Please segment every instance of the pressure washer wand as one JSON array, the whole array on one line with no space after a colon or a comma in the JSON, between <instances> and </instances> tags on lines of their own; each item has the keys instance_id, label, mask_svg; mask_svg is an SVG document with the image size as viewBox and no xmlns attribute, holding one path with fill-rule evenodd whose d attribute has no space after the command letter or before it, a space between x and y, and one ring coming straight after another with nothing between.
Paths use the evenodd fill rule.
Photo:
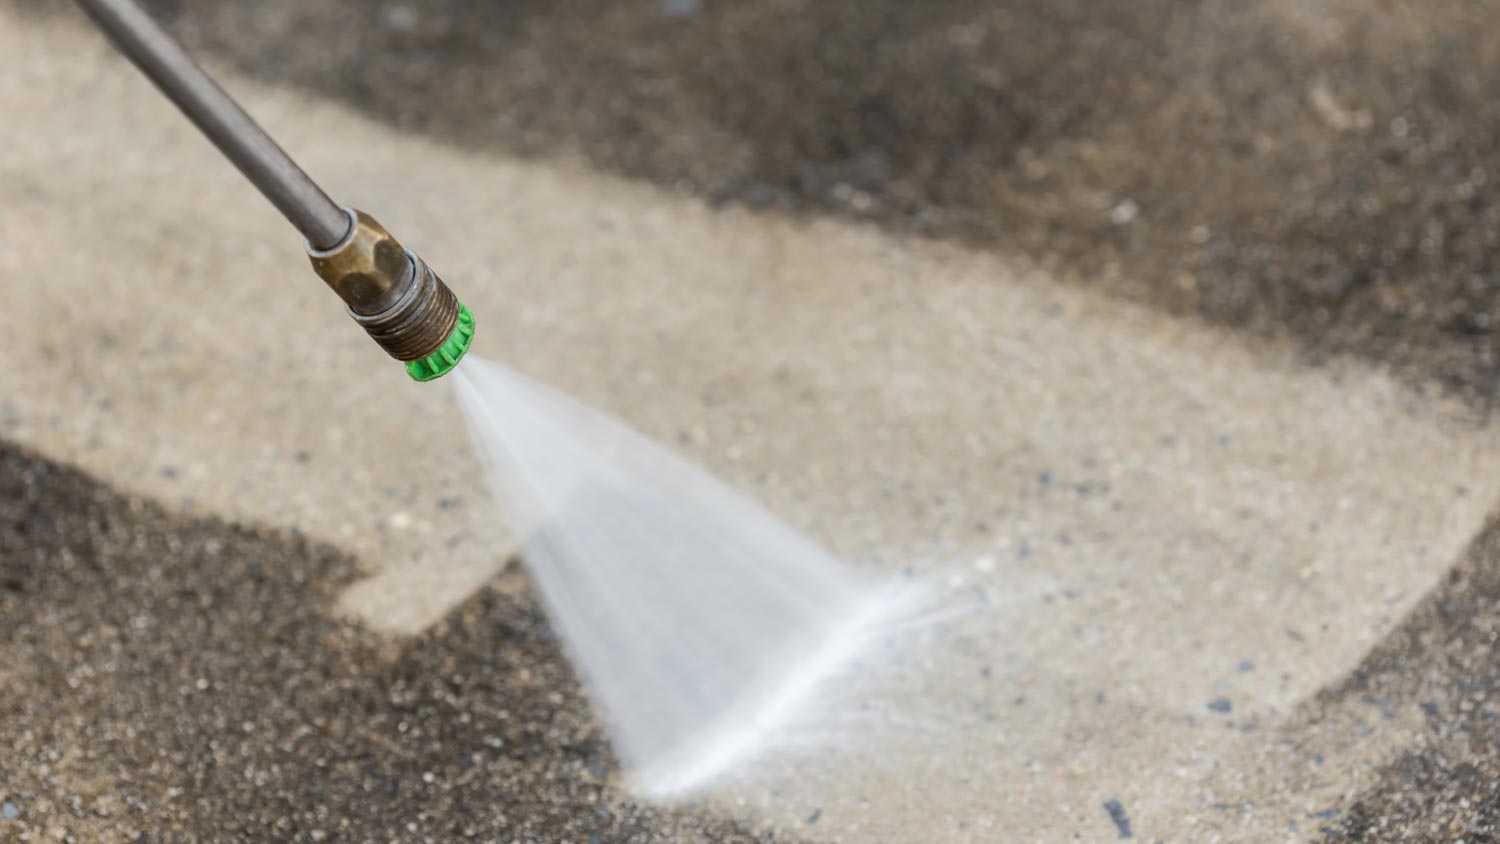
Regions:
<instances>
[{"instance_id":1,"label":"pressure washer wand","mask_svg":"<svg viewBox=\"0 0 1500 844\"><path fill-rule=\"evenodd\" d=\"M469 348L475 325L471 314L420 257L400 245L382 226L364 213L337 205L236 102L195 63L178 42L133 0L77 0L78 4L119 49L167 96L305 237L309 256L316 272L346 304L350 314L389 355L405 363L409 375L419 381L433 380L451 370Z\"/></svg>"}]
</instances>

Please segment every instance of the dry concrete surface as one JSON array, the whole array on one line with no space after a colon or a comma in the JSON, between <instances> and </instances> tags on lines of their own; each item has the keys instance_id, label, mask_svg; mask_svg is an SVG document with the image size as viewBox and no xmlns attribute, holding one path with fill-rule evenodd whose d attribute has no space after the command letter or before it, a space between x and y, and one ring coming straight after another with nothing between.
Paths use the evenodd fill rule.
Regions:
<instances>
[{"instance_id":1,"label":"dry concrete surface","mask_svg":"<svg viewBox=\"0 0 1500 844\"><path fill-rule=\"evenodd\" d=\"M1497 204L1487 202L1490 112L1478 109L1494 59L1481 3L1402 4L1000 3L729 4L703 0L595 4L380 3L355 22L334 4L160 4L241 99L336 196L373 213L442 272L478 316L477 352L539 377L670 443L875 576L926 582L958 618L900 633L832 706L808 713L793 741L687 799L651 806L630 795L488 502L447 384L415 385L364 338L310 273L291 229L68 8L0 2L0 112L9 115L0 162L0 650L0 841L644 841L1493 840L1500 817L1495 600L1500 594L1499 449L1489 407ZM340 51L321 48L335 23L349 30Z\"/></svg>"}]
</instances>

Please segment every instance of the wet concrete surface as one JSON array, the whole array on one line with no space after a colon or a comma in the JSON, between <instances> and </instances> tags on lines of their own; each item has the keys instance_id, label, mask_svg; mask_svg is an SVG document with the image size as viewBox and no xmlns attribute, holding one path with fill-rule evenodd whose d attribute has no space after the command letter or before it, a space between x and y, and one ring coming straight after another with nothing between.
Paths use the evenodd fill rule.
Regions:
<instances>
[{"instance_id":1,"label":"wet concrete surface","mask_svg":"<svg viewBox=\"0 0 1500 844\"><path fill-rule=\"evenodd\" d=\"M653 182L725 210L723 231L739 230L736 207L851 217L1034 258L1062 279L1247 332L1290 338L1309 363L1346 351L1484 406L1495 383L1493 144L1495 47L1489 3L1325 3L941 4L667 3L553 4L389 3L358 17L324 4L227 5L184 0L169 9L188 39L249 76L348 103L401 129L486 155L571 159ZM6 447L3 466L30 480L9 485L3 506L23 516L0 530L9 661L0 661L0 710L19 770L0 770L1 821L107 841L163 823L188 840L220 826L255 841L346 819L351 840L459 835L465 826L502 835L600 834L603 841L748 835L729 822L629 809L593 820L587 807L625 805L592 766L609 764L522 586L505 578L415 640L388 642L327 610L353 563L325 547L259 529L232 529L129 502L144 487L177 506L172 480L122 464L133 488L122 497ZM1353 673L1243 740L1243 756L1215 760L1226 782L1199 794L1171 778L1109 772L1141 790L1094 794L1092 762L1057 769L1036 817L1073 793L1066 823L1038 828L1064 838L1074 822L1103 836L1176 827L1187 812L1149 789L1179 792L1230 840L1266 840L1265 816L1293 839L1436 840L1493 836L1494 788L1500 777L1493 726L1495 531L1491 525L1434 591L1384 639ZM796 368L784 390L754 376L754 352L692 381L710 405L748 394L769 405L820 386L838 401L888 411L913 384L836 389ZM129 429L84 448L102 429L48 425L59 404L26 391L19 423L0 408L8 432L106 471L103 455L129 455ZM899 520L828 529L852 551L966 517L934 502ZM1064 696L1083 691L1055 678L1065 748L1125 741ZM1379 590L1308 611L1306 627L1272 633L1291 654L1339 607L1377 615ZM799 457L731 419L708 415L711 435L746 445L749 461ZM135 261L191 274L201 266L160 258L170 235L150 220L134 223ZM181 356L194 335L142 345L140 361L207 378ZM554 366L557 378L661 331L643 319L641 332ZM776 489L762 489L793 513L829 513L834 496ZM27 178L32 192L98 190L105 177L80 169L76 180ZM561 703L557 715L498 718L497 697ZM170 609L140 632L116 594ZM167 393L101 414L105 420L178 407ZM246 763L268 790L250 792L207 758ZM1245 712L1244 700L1205 694L1201 705L1228 723ZM288 680L237 687L247 696L211 696L238 671ZM628 391L578 379L589 398L628 407ZM868 490L875 475L833 468L827 485ZM484 729L507 744L478 760L462 756ZM8 278L35 278L24 249L0 262ZM499 818L496 783L509 781L522 802ZM814 251L755 239L795 266ZM410 711L439 715L410 737L398 725ZM1440 571L1449 559L1411 551L1409 568ZM804 412L799 425L839 424L833 407ZM705 444L697 457L732 475L736 465ZM398 791L368 814L361 800L394 782ZM453 264L483 265L458 244L442 243ZM239 609L226 596L246 582L263 583ZM26 19L72 12L20 1ZM1433 509L1467 508L1452 483ZM182 573L191 590L175 590L151 568ZM635 421L669 435L668 422L640 409ZM547 332L518 330L510 349L522 350ZM796 809L827 829L838 813ZM1119 677L1126 654L1090 676ZM464 758L483 771L484 784L464 780ZM369 189L388 203L401 193L394 183ZM1269 663L1259 658L1243 682L1258 684ZM210 583L209 561L238 577ZM424 819L413 793L442 807ZM277 394L251 380L249 390L267 403ZM262 593L289 619L276 627ZM113 650L138 635L143 654ZM302 591L268 583L278 571ZM241 654L233 639L268 644ZM365 720L396 729L360 734Z\"/></svg>"},{"instance_id":2,"label":"wet concrete surface","mask_svg":"<svg viewBox=\"0 0 1500 844\"><path fill-rule=\"evenodd\" d=\"M582 0L570 3L379 0L352 14L338 3L161 0L152 3L198 49L256 78L339 100L401 128L464 147L548 158L567 157L704 198L806 213L834 213L1028 255L1064 279L1256 334L1293 336L1314 359L1351 352L1488 402L1500 383L1500 290L1495 281L1500 209L1484 199L1500 171L1500 38L1491 24L1500 7L1491 0L1424 2L1149 0L1127 4L1045 0L826 3L815 0ZM72 11L35 0L8 0L22 9Z\"/></svg>"},{"instance_id":3,"label":"wet concrete surface","mask_svg":"<svg viewBox=\"0 0 1500 844\"><path fill-rule=\"evenodd\" d=\"M633 805L608 785L614 762L547 624L530 594L483 590L422 636L394 642L329 612L340 590L358 575L354 560L334 549L268 529L168 513L157 504L117 492L80 473L0 442L0 774L0 797L9 808L0 823L0 841L102 842L271 841L743 842L776 840L743 824Z\"/></svg>"}]
</instances>

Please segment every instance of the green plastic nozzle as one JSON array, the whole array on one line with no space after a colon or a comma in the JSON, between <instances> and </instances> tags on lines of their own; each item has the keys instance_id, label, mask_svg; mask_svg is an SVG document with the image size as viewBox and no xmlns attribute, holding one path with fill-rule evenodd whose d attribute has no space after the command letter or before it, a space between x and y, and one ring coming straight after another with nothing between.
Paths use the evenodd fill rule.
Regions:
<instances>
[{"instance_id":1,"label":"green plastic nozzle","mask_svg":"<svg viewBox=\"0 0 1500 844\"><path fill-rule=\"evenodd\" d=\"M431 381L444 375L453 369L468 351L474 334L474 319L467 307L460 302L457 320L453 329L446 341L434 352L420 359L406 362L407 373L415 380L421 382Z\"/></svg>"}]
</instances>

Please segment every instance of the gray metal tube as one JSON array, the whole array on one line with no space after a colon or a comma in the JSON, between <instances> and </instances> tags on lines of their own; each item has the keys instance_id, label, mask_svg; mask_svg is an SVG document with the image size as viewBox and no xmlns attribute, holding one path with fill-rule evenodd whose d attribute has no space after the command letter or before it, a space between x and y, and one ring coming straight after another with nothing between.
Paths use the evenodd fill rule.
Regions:
<instances>
[{"instance_id":1,"label":"gray metal tube","mask_svg":"<svg viewBox=\"0 0 1500 844\"><path fill-rule=\"evenodd\" d=\"M339 244L350 231L350 217L189 57L180 44L132 0L77 0L78 4L117 46L221 151L304 236L315 249L329 249Z\"/></svg>"}]
</instances>

